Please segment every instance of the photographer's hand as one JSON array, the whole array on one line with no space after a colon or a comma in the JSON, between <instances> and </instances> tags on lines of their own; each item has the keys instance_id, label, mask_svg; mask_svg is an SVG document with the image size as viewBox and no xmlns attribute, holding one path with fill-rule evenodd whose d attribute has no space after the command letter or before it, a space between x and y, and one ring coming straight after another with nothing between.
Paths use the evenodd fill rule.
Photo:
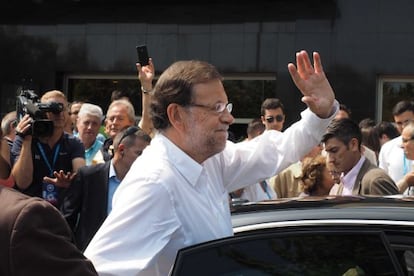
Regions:
<instances>
[{"instance_id":1,"label":"photographer's hand","mask_svg":"<svg viewBox=\"0 0 414 276\"><path fill-rule=\"evenodd\" d=\"M16 135L20 136L24 138L29 137L31 138L30 131L32 123L32 118L27 114L25 115L24 115L18 124L15 129L16 133Z\"/></svg>"},{"instance_id":2,"label":"photographer's hand","mask_svg":"<svg viewBox=\"0 0 414 276\"><path fill-rule=\"evenodd\" d=\"M67 188L70 186L71 182L76 175L76 173L68 172L66 173L62 170L58 171L60 172L55 171L53 175L57 178L46 177L46 175L43 179L44 182L55 185L56 186L62 188Z\"/></svg>"}]
</instances>

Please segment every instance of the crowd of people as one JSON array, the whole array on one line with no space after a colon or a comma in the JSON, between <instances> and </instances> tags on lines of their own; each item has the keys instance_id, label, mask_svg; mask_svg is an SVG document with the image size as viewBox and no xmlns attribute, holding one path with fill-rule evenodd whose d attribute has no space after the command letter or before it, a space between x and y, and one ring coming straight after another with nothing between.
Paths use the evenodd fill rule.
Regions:
<instances>
[{"instance_id":1,"label":"crowd of people","mask_svg":"<svg viewBox=\"0 0 414 276\"><path fill-rule=\"evenodd\" d=\"M376 123L368 118L357 123L352 119L350 109L343 104L339 104L324 72L319 54L315 52L311 58L305 50L296 53L296 62L288 64L288 70L307 107L301 114L301 119L290 126L285 126L285 108L280 99L270 98L263 100L259 116L248 125L246 141L229 142L229 126L235 121L231 113L233 106L227 97L220 74L214 66L206 62L194 60L175 62L163 72L153 86L155 71L152 58L145 67L137 63L137 71L142 93L142 116L139 122L135 119L135 110L129 99L116 90L104 117L101 106L81 100L69 103L63 91L54 90L45 92L39 102L46 104L55 104L56 108L45 113L53 125L53 132L46 135L34 133L33 119L27 114L20 118L14 111L3 116L1 126L2 136L0 160L0 204L4 205L0 214L3 218L0 230L3 234L2 248L7 259L0 267L1 275L43 274L92 275L168 275L178 250L186 246L233 235L229 200L239 198L250 201L270 200L275 198L339 195L379 196L410 193L414 182L414 173L411 166L414 155L414 101L400 101L393 110L394 122ZM104 133L100 132L103 123Z\"/></svg>"}]
</instances>

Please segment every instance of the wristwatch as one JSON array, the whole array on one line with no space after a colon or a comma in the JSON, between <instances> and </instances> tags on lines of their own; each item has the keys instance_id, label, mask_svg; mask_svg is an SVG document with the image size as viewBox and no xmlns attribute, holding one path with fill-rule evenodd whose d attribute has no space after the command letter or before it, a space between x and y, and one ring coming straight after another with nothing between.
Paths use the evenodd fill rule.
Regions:
<instances>
[{"instance_id":1,"label":"wristwatch","mask_svg":"<svg viewBox=\"0 0 414 276\"><path fill-rule=\"evenodd\" d=\"M152 90L153 89L149 90L146 90L142 85L141 87L141 91L145 94L147 94L151 92Z\"/></svg>"}]
</instances>

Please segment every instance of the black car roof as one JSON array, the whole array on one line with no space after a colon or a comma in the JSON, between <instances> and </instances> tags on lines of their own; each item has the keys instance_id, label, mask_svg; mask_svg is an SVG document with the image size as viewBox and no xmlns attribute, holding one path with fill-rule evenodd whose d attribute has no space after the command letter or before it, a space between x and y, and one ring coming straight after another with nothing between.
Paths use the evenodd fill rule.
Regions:
<instances>
[{"instance_id":1,"label":"black car roof","mask_svg":"<svg viewBox=\"0 0 414 276\"><path fill-rule=\"evenodd\" d=\"M404 197L400 196L392 197L340 197L310 197L283 199L253 203L247 203L232 207L232 219L233 227L238 227L256 224L274 222L285 222L303 220L335 220L335 219L348 220L396 221L414 223L414 197Z\"/></svg>"}]
</instances>

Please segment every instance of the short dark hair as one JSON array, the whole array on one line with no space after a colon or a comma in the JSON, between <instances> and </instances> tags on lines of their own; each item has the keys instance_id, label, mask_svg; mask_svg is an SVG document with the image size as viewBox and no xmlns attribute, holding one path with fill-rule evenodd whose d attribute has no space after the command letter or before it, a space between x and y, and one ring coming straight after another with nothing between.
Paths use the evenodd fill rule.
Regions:
<instances>
[{"instance_id":1,"label":"short dark hair","mask_svg":"<svg viewBox=\"0 0 414 276\"><path fill-rule=\"evenodd\" d=\"M126 99L130 100L130 94L128 92L121 90L114 90L113 92L112 90L111 97L111 102L124 98L128 98Z\"/></svg>"},{"instance_id":2,"label":"short dark hair","mask_svg":"<svg viewBox=\"0 0 414 276\"><path fill-rule=\"evenodd\" d=\"M362 119L359 123L359 127L360 129L369 128L375 127L376 123L375 122L372 118L366 118Z\"/></svg>"},{"instance_id":3,"label":"short dark hair","mask_svg":"<svg viewBox=\"0 0 414 276\"><path fill-rule=\"evenodd\" d=\"M393 107L392 114L393 116L397 116L407 111L410 111L414 113L414 101L408 100L404 100L399 102Z\"/></svg>"},{"instance_id":4,"label":"short dark hair","mask_svg":"<svg viewBox=\"0 0 414 276\"><path fill-rule=\"evenodd\" d=\"M285 109L283 104L280 99L276 98L267 98L262 102L261 109L261 114L262 116L265 115L265 110L281 108L281 109L284 115L285 113Z\"/></svg>"},{"instance_id":5,"label":"short dark hair","mask_svg":"<svg viewBox=\"0 0 414 276\"><path fill-rule=\"evenodd\" d=\"M347 118L341 119L334 119L329 125L325 133L322 138L322 143L326 143L329 139L334 138L338 139L346 145L355 137L358 141L358 146L360 149L362 138L362 134L358 124L351 119Z\"/></svg>"},{"instance_id":6,"label":"short dark hair","mask_svg":"<svg viewBox=\"0 0 414 276\"><path fill-rule=\"evenodd\" d=\"M113 144L114 150L115 151L117 151L118 147L121 142L127 147L129 147L133 145L135 141L135 139L140 139L145 142L150 143L151 141L151 137L138 127L134 126L129 126L131 127L126 127L121 130L114 138ZM131 129L135 130L133 131L135 132L131 132L131 134L125 134Z\"/></svg>"},{"instance_id":7,"label":"short dark hair","mask_svg":"<svg viewBox=\"0 0 414 276\"><path fill-rule=\"evenodd\" d=\"M351 116L352 112L351 109L344 104L340 104L339 109L340 110L345 111L348 115L349 118L351 118Z\"/></svg>"},{"instance_id":8,"label":"short dark hair","mask_svg":"<svg viewBox=\"0 0 414 276\"><path fill-rule=\"evenodd\" d=\"M380 142L379 137L375 129L376 124L374 120L371 118L365 118L359 122L359 128L361 129L362 139L361 143L365 146L376 152L379 152L380 148Z\"/></svg>"},{"instance_id":9,"label":"short dark hair","mask_svg":"<svg viewBox=\"0 0 414 276\"><path fill-rule=\"evenodd\" d=\"M222 81L223 78L215 67L207 62L195 60L190 60L188 61L177 61L167 68L161 75L155 85L150 107L153 124L155 129L163 130L171 126L171 124L167 115L167 108L170 104L175 103L183 106L187 106L192 103L193 95L193 87L198 84L207 83L214 80L218 80Z\"/></svg>"},{"instance_id":10,"label":"short dark hair","mask_svg":"<svg viewBox=\"0 0 414 276\"><path fill-rule=\"evenodd\" d=\"M248 123L247 130L246 129L247 135L250 135L257 131L261 133L265 131L265 126L262 122L260 118L256 118L254 119Z\"/></svg>"},{"instance_id":11,"label":"short dark hair","mask_svg":"<svg viewBox=\"0 0 414 276\"><path fill-rule=\"evenodd\" d=\"M393 123L386 121L382 121L375 126L375 130L378 136L379 137L380 137L384 134L391 139L398 137L400 134L397 128Z\"/></svg>"}]
</instances>

